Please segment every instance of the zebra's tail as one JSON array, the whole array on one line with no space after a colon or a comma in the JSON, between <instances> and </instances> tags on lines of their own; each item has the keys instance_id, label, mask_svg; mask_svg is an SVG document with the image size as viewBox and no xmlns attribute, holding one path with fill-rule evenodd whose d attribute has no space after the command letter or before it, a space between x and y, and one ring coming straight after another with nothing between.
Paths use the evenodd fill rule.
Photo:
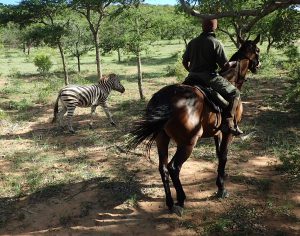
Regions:
<instances>
[{"instance_id":1,"label":"zebra's tail","mask_svg":"<svg viewBox=\"0 0 300 236\"><path fill-rule=\"evenodd\" d=\"M58 107L58 105L60 97L60 92L56 100L54 108L54 112L53 116L52 123L55 123L57 119Z\"/></svg>"}]
</instances>

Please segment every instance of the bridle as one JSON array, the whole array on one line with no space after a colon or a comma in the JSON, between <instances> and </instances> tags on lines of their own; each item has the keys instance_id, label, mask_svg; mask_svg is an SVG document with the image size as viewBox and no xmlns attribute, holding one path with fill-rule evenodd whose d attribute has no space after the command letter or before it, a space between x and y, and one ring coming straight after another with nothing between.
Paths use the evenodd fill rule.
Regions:
<instances>
[{"instance_id":1,"label":"bridle","mask_svg":"<svg viewBox=\"0 0 300 236\"><path fill-rule=\"evenodd\" d=\"M245 75L241 75L241 65L240 67L241 60L246 59L250 62L249 63L248 69L253 72L259 64L259 51L258 51L256 52L255 53L255 57L252 59L248 57L248 56L243 53L241 57L237 61L237 74L235 82L235 86L237 87L242 85L247 79Z\"/></svg>"}]
</instances>

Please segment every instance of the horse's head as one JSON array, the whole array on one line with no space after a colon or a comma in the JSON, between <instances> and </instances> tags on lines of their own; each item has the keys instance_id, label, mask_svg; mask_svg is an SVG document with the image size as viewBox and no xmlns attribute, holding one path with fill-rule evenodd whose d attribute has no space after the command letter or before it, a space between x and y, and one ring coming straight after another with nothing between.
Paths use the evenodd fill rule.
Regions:
<instances>
[{"instance_id":1,"label":"horse's head","mask_svg":"<svg viewBox=\"0 0 300 236\"><path fill-rule=\"evenodd\" d=\"M117 91L121 93L124 93L125 92L125 88L124 87L121 83L117 75L113 73L111 74L109 74L108 78L105 78L109 83L111 85L111 89Z\"/></svg>"},{"instance_id":2,"label":"horse's head","mask_svg":"<svg viewBox=\"0 0 300 236\"><path fill-rule=\"evenodd\" d=\"M260 65L259 56L260 50L257 46L257 44L260 40L260 35L258 35L253 41L251 40L244 41L241 46L237 53L236 52L238 58L234 60L238 60L247 59L249 60L248 68L252 73L256 73L258 68Z\"/></svg>"}]
</instances>

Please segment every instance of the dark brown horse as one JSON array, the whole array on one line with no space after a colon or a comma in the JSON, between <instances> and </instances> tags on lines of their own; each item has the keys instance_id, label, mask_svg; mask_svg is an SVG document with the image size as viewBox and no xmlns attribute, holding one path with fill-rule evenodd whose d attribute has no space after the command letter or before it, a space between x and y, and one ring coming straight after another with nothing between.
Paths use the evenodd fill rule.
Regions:
<instances>
[{"instance_id":1,"label":"dark brown horse","mask_svg":"<svg viewBox=\"0 0 300 236\"><path fill-rule=\"evenodd\" d=\"M199 138L213 137L215 141L216 152L219 162L216 184L218 188L217 197L223 198L229 196L224 186L225 168L227 157L228 148L233 138L232 134L222 133L220 127L222 117L220 113L216 113L206 101L204 94L199 90L192 86L180 84L175 84L164 87L154 94L148 103L144 117L139 121L130 133L133 135L128 144L128 148L134 148L147 139L146 148L149 155L151 145L156 142L159 158L159 170L165 191L166 197L166 206L180 216L183 212L184 202L186 198L179 176L182 165L187 160L191 153ZM244 42L240 48L232 57L229 61L237 61L236 66L221 74L239 89L241 89L248 70L255 72L259 64L259 50L256 45L260 39L259 35L254 41L249 40ZM170 162L168 162L168 151L169 143L172 138L176 142L177 148L176 152ZM177 202L174 206L174 204L169 185L169 175L171 178L177 194ZM235 118L238 124L241 120L243 109L241 102L237 109Z\"/></svg>"}]
</instances>

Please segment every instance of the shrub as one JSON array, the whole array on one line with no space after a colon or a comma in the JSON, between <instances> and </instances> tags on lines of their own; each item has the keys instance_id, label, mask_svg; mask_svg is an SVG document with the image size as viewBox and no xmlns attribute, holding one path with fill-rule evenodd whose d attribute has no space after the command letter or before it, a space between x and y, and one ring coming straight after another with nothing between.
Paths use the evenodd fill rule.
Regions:
<instances>
[{"instance_id":1,"label":"shrub","mask_svg":"<svg viewBox=\"0 0 300 236\"><path fill-rule=\"evenodd\" d=\"M187 77L188 73L185 69L182 64L182 60L181 57L178 56L178 58L174 65L172 66L168 66L167 69L167 76L176 76L178 81L181 82L183 82L186 77Z\"/></svg>"},{"instance_id":2,"label":"shrub","mask_svg":"<svg viewBox=\"0 0 300 236\"><path fill-rule=\"evenodd\" d=\"M294 102L299 101L300 95L300 61L296 61L294 62L290 62L289 65L289 75L291 78L290 82L291 84L287 90L286 94L286 101L289 102Z\"/></svg>"},{"instance_id":3,"label":"shrub","mask_svg":"<svg viewBox=\"0 0 300 236\"><path fill-rule=\"evenodd\" d=\"M11 109L15 109L19 111L25 111L29 109L29 108L33 106L32 102L27 100L27 99L24 98L20 101L10 101L9 104L9 108Z\"/></svg>"},{"instance_id":4,"label":"shrub","mask_svg":"<svg viewBox=\"0 0 300 236\"><path fill-rule=\"evenodd\" d=\"M34 59L34 64L37 68L38 72L44 74L48 73L53 65L53 63L52 63L49 55L39 54L40 55L36 55Z\"/></svg>"}]
</instances>

